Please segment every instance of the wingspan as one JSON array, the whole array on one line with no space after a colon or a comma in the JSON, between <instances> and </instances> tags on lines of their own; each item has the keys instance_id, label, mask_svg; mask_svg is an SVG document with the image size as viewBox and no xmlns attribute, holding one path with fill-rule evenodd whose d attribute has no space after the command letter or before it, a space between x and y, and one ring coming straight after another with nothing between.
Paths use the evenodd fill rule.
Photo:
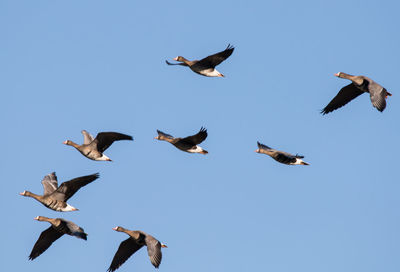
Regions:
<instances>
[{"instance_id":1,"label":"wingspan","mask_svg":"<svg viewBox=\"0 0 400 272\"><path fill-rule=\"evenodd\" d=\"M98 178L100 173L96 173L91 175L79 177L66 182L63 182L57 190L52 194L52 198L58 200L62 201L66 201L71 197L82 187L92 182Z\"/></svg>"},{"instance_id":2,"label":"wingspan","mask_svg":"<svg viewBox=\"0 0 400 272\"><path fill-rule=\"evenodd\" d=\"M114 257L110 266L107 271L112 272L116 270L132 255L144 245L137 244L135 240L131 238L129 238L121 242L121 243Z\"/></svg>"},{"instance_id":3,"label":"wingspan","mask_svg":"<svg viewBox=\"0 0 400 272\"><path fill-rule=\"evenodd\" d=\"M337 109L343 106L363 93L363 91L362 91L356 87L353 83L350 84L342 88L339 92L331 101L321 112L324 115Z\"/></svg>"},{"instance_id":4,"label":"wingspan","mask_svg":"<svg viewBox=\"0 0 400 272\"><path fill-rule=\"evenodd\" d=\"M44 177L42 181L42 186L43 184L44 191L43 195L48 195L52 193L56 190L58 186L57 177L54 171Z\"/></svg>"},{"instance_id":5,"label":"wingspan","mask_svg":"<svg viewBox=\"0 0 400 272\"><path fill-rule=\"evenodd\" d=\"M60 238L63 234L51 226L49 228L42 232L39 238L35 244L30 254L29 259L29 260L33 260L37 257L39 256L50 247L53 242Z\"/></svg>"},{"instance_id":6,"label":"wingspan","mask_svg":"<svg viewBox=\"0 0 400 272\"><path fill-rule=\"evenodd\" d=\"M225 50L218 53L214 54L202 59L198 62L197 61L196 65L208 67L212 67L213 68L218 65L226 59L233 53L234 49L234 47L229 44Z\"/></svg>"},{"instance_id":7,"label":"wingspan","mask_svg":"<svg viewBox=\"0 0 400 272\"><path fill-rule=\"evenodd\" d=\"M165 133L159 130L157 130L158 135L161 136L172 139L173 139L175 138L171 135Z\"/></svg>"},{"instance_id":8,"label":"wingspan","mask_svg":"<svg viewBox=\"0 0 400 272\"><path fill-rule=\"evenodd\" d=\"M121 133L113 132L100 132L102 133L98 133L95 140L97 141L97 147L98 151L103 152L115 141L124 140L133 140L132 136L126 135Z\"/></svg>"},{"instance_id":9,"label":"wingspan","mask_svg":"<svg viewBox=\"0 0 400 272\"><path fill-rule=\"evenodd\" d=\"M85 146L86 144L90 144L94 139L94 137L89 133L85 130L82 130L81 133L83 134L84 138L84 142Z\"/></svg>"},{"instance_id":10,"label":"wingspan","mask_svg":"<svg viewBox=\"0 0 400 272\"><path fill-rule=\"evenodd\" d=\"M154 267L158 268L160 264L162 259L161 244L160 242L153 237L147 234L145 242L146 240L148 255L150 259L150 260Z\"/></svg>"},{"instance_id":11,"label":"wingspan","mask_svg":"<svg viewBox=\"0 0 400 272\"><path fill-rule=\"evenodd\" d=\"M370 98L373 105L378 111L383 112L383 111L386 107L386 97L388 94L386 90L387 89L383 89L379 92L371 92L370 90Z\"/></svg>"},{"instance_id":12,"label":"wingspan","mask_svg":"<svg viewBox=\"0 0 400 272\"><path fill-rule=\"evenodd\" d=\"M182 139L182 141L189 143L193 145L195 145L199 144L204 141L207 137L207 129L206 129L203 127L201 127L200 131L196 134Z\"/></svg>"},{"instance_id":13,"label":"wingspan","mask_svg":"<svg viewBox=\"0 0 400 272\"><path fill-rule=\"evenodd\" d=\"M268 150L273 148L270 148L270 147L263 144L257 141L257 144L260 149L265 149Z\"/></svg>"},{"instance_id":14,"label":"wingspan","mask_svg":"<svg viewBox=\"0 0 400 272\"><path fill-rule=\"evenodd\" d=\"M188 66L187 64L183 62L179 63L170 63L169 61L165 60L165 62L169 65L175 65Z\"/></svg>"}]
</instances>

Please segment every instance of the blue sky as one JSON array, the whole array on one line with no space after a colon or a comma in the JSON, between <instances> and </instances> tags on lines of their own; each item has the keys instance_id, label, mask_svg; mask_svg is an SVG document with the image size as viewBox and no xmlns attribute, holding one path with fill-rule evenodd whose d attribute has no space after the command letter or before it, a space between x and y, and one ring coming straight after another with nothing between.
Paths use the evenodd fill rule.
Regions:
<instances>
[{"instance_id":1,"label":"blue sky","mask_svg":"<svg viewBox=\"0 0 400 272\"><path fill-rule=\"evenodd\" d=\"M228 1L50 1L0 1L0 71L2 139L2 195L0 199L3 210L1 253L3 271L51 271L55 265L59 271L106 271L120 243L126 236L110 229L118 225L148 232L170 247L164 250L160 271L273 271L277 272L400 271L399 249L400 239L398 154L400 129L398 119L400 115L398 74L400 39L398 33L400 5L395 1L247 1L239 4ZM100 178L77 193L69 202L81 211L71 213L55 212L30 199L18 195L22 190L42 193L41 178L55 170L60 182L100 171ZM338 71L369 76L391 92L386 110L382 113L373 108L366 93L333 113L323 116L318 113L348 81L332 76ZM87 242L71 237L63 237L33 262L27 259L36 239L49 224L32 220L37 215L68 218L83 227L89 235ZM133 135L135 142L116 142L106 153L114 162L94 162L85 158L72 148L61 144L67 139L82 143L82 128L94 134L101 131L115 131ZM217 68L227 78L208 78L200 76L183 67L168 67L164 61L181 55L191 59L198 59L223 50L229 42L236 47L232 56ZM187 136L195 133L204 125L210 134L201 146L210 152L207 156L183 153L167 143L154 140L157 128L175 136ZM304 155L309 167L281 165L266 156L254 153L257 140L274 148ZM154 271L145 250L141 250L125 263L118 271Z\"/></svg>"}]
</instances>

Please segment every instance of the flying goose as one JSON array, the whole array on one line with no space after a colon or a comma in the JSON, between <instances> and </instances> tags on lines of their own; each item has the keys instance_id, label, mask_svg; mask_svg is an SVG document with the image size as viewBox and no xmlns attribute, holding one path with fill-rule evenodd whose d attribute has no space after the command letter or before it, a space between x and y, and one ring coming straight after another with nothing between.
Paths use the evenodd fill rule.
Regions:
<instances>
[{"instance_id":1,"label":"flying goose","mask_svg":"<svg viewBox=\"0 0 400 272\"><path fill-rule=\"evenodd\" d=\"M387 96L393 95L380 85L369 78L364 76L355 76L351 75L341 72L335 74L335 76L342 78L351 80L353 82L348 85L342 88L339 92L331 101L321 112L324 115L337 109L343 106L360 95L364 93L369 93L371 102L376 109L381 112L385 109L386 105L386 100Z\"/></svg>"},{"instance_id":2,"label":"flying goose","mask_svg":"<svg viewBox=\"0 0 400 272\"><path fill-rule=\"evenodd\" d=\"M208 134L207 135L207 131L205 128L201 127L200 131L197 134L183 138L174 138L174 137L159 130L157 130L158 135L154 139L166 141L172 144L179 149L186 152L192 153L196 153L207 154L208 152L197 145L199 144L205 140Z\"/></svg>"},{"instance_id":3,"label":"flying goose","mask_svg":"<svg viewBox=\"0 0 400 272\"><path fill-rule=\"evenodd\" d=\"M234 50L234 47L228 44L227 48L223 51L209 56L200 60L196 60L190 61L181 56L174 58L174 60L181 63L171 63L166 60L167 65L178 65L187 66L194 72L204 76L213 77L223 77L225 76L218 71L214 68L230 56Z\"/></svg>"},{"instance_id":4,"label":"flying goose","mask_svg":"<svg viewBox=\"0 0 400 272\"><path fill-rule=\"evenodd\" d=\"M115 132L101 132L97 134L96 138L95 138L85 130L81 130L84 137L84 142L81 146L69 140L64 141L63 143L74 147L83 155L88 158L92 160L101 161L111 161L111 159L102 153L108 148L109 148L114 141L125 140L133 140L132 136L127 135Z\"/></svg>"},{"instance_id":5,"label":"flying goose","mask_svg":"<svg viewBox=\"0 0 400 272\"><path fill-rule=\"evenodd\" d=\"M44 190L43 195L37 195L28 191L23 191L20 195L34 198L45 206L53 210L62 212L73 211L79 210L65 202L70 198L82 187L90 183L95 180L99 177L98 173L86 176L79 177L68 181L64 182L58 187L57 177L54 171L53 173L47 175L43 178L42 183Z\"/></svg>"},{"instance_id":6,"label":"flying goose","mask_svg":"<svg viewBox=\"0 0 400 272\"><path fill-rule=\"evenodd\" d=\"M115 255L114 256L110 266L107 271L112 272L118 269L128 258L145 245L147 246L147 249L150 260L154 267L158 268L161 262L162 256L161 247L166 248L167 246L160 242L152 236L141 231L134 231L128 230L122 227L119 226L112 229L119 232L123 232L129 235L130 237L122 242L121 243Z\"/></svg>"},{"instance_id":7,"label":"flying goose","mask_svg":"<svg viewBox=\"0 0 400 272\"><path fill-rule=\"evenodd\" d=\"M70 221L60 218L49 218L41 216L38 216L33 219L40 221L45 221L50 223L51 225L49 228L42 232L40 236L36 242L29 256L29 260L33 260L39 256L51 246L51 244L65 234L71 235L81 239L87 240L87 235L81 227Z\"/></svg>"},{"instance_id":8,"label":"flying goose","mask_svg":"<svg viewBox=\"0 0 400 272\"><path fill-rule=\"evenodd\" d=\"M297 155L293 155L289 153L281 151L275 150L259 142L257 142L258 148L255 152L264 154L268 155L278 162L289 165L309 165L309 164L303 161L304 156Z\"/></svg>"}]
</instances>

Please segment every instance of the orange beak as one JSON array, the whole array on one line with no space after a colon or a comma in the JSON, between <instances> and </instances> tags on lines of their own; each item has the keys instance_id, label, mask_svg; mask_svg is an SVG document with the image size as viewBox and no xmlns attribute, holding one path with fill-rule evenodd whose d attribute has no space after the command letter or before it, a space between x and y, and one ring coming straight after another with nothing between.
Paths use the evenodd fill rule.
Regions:
<instances>
[{"instance_id":1,"label":"orange beak","mask_svg":"<svg viewBox=\"0 0 400 272\"><path fill-rule=\"evenodd\" d=\"M178 61L178 57L174 57L176 58L173 58L173 60Z\"/></svg>"},{"instance_id":2,"label":"orange beak","mask_svg":"<svg viewBox=\"0 0 400 272\"><path fill-rule=\"evenodd\" d=\"M67 140L63 142L63 144L67 144Z\"/></svg>"},{"instance_id":3,"label":"orange beak","mask_svg":"<svg viewBox=\"0 0 400 272\"><path fill-rule=\"evenodd\" d=\"M339 77L340 73L335 73L334 76Z\"/></svg>"},{"instance_id":4,"label":"orange beak","mask_svg":"<svg viewBox=\"0 0 400 272\"><path fill-rule=\"evenodd\" d=\"M38 216L34 218L34 220L38 220L39 218L39 216Z\"/></svg>"},{"instance_id":5,"label":"orange beak","mask_svg":"<svg viewBox=\"0 0 400 272\"><path fill-rule=\"evenodd\" d=\"M167 245L163 244L161 244L161 247L164 248L168 248Z\"/></svg>"},{"instance_id":6,"label":"orange beak","mask_svg":"<svg viewBox=\"0 0 400 272\"><path fill-rule=\"evenodd\" d=\"M116 231L118 227L113 227L115 228L111 228Z\"/></svg>"}]
</instances>

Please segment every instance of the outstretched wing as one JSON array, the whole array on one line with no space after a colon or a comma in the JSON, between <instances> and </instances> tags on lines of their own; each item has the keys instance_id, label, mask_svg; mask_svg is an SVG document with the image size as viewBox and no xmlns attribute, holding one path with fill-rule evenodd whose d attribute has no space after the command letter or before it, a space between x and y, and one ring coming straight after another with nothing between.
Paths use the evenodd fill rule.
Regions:
<instances>
[{"instance_id":1,"label":"outstretched wing","mask_svg":"<svg viewBox=\"0 0 400 272\"><path fill-rule=\"evenodd\" d=\"M121 242L121 243L112 261L110 266L107 271L112 272L116 270L132 255L144 245L137 244L135 240L131 238L129 238Z\"/></svg>"},{"instance_id":2,"label":"outstretched wing","mask_svg":"<svg viewBox=\"0 0 400 272\"><path fill-rule=\"evenodd\" d=\"M373 105L378 111L382 112L386 107L386 99L387 93L386 89L383 88L382 90L378 92L376 91L371 91L370 89L370 98Z\"/></svg>"},{"instance_id":3,"label":"outstretched wing","mask_svg":"<svg viewBox=\"0 0 400 272\"><path fill-rule=\"evenodd\" d=\"M213 68L218 65L226 59L233 53L234 49L234 47L229 44L225 50L218 53L214 54L202 59L195 64L197 65L207 67L211 67Z\"/></svg>"},{"instance_id":4,"label":"outstretched wing","mask_svg":"<svg viewBox=\"0 0 400 272\"><path fill-rule=\"evenodd\" d=\"M33 260L37 257L39 256L50 247L52 243L62 236L63 234L51 226L49 228L42 232L39 238L35 244L30 254L29 259L29 260Z\"/></svg>"},{"instance_id":5,"label":"outstretched wing","mask_svg":"<svg viewBox=\"0 0 400 272\"><path fill-rule=\"evenodd\" d=\"M270 148L270 147L263 144L257 141L258 148L261 149L269 150L273 148Z\"/></svg>"},{"instance_id":6,"label":"outstretched wing","mask_svg":"<svg viewBox=\"0 0 400 272\"><path fill-rule=\"evenodd\" d=\"M161 136L172 139L173 139L175 138L171 135L165 133L159 130L157 130L158 135Z\"/></svg>"},{"instance_id":7,"label":"outstretched wing","mask_svg":"<svg viewBox=\"0 0 400 272\"><path fill-rule=\"evenodd\" d=\"M362 91L356 87L353 83L350 84L342 88L339 92L330 102L321 112L324 115L337 109L343 106L363 93L363 91Z\"/></svg>"},{"instance_id":8,"label":"outstretched wing","mask_svg":"<svg viewBox=\"0 0 400 272\"><path fill-rule=\"evenodd\" d=\"M150 260L154 267L158 268L161 262L162 256L161 247L161 243L153 237L149 235L147 235L145 240L147 247L148 255L150 259Z\"/></svg>"},{"instance_id":9,"label":"outstretched wing","mask_svg":"<svg viewBox=\"0 0 400 272\"><path fill-rule=\"evenodd\" d=\"M177 63L170 63L170 62L166 60L165 62L169 65L175 65L188 66L187 64L183 62Z\"/></svg>"},{"instance_id":10,"label":"outstretched wing","mask_svg":"<svg viewBox=\"0 0 400 272\"><path fill-rule=\"evenodd\" d=\"M82 130L81 133L83 134L84 138L84 142L85 146L86 144L90 144L94 139L94 137L89 133L85 130Z\"/></svg>"},{"instance_id":11,"label":"outstretched wing","mask_svg":"<svg viewBox=\"0 0 400 272\"><path fill-rule=\"evenodd\" d=\"M79 177L66 182L63 182L57 190L52 194L52 198L58 200L62 201L66 201L71 197L82 187L90 183L95 180L99 177L99 173L98 173L90 175Z\"/></svg>"},{"instance_id":12,"label":"outstretched wing","mask_svg":"<svg viewBox=\"0 0 400 272\"><path fill-rule=\"evenodd\" d=\"M48 195L52 193L56 190L58 186L57 177L54 171L44 177L41 183L42 183L44 190L43 196L44 195Z\"/></svg>"},{"instance_id":13,"label":"outstretched wing","mask_svg":"<svg viewBox=\"0 0 400 272\"><path fill-rule=\"evenodd\" d=\"M84 229L80 227L71 221L66 220L61 218L59 218L65 225L68 229L69 231L68 235L69 234L78 238L82 239L87 240L87 235L84 231Z\"/></svg>"},{"instance_id":14,"label":"outstretched wing","mask_svg":"<svg viewBox=\"0 0 400 272\"><path fill-rule=\"evenodd\" d=\"M113 132L100 132L102 133L98 133L95 140L96 140L97 144L97 148L99 152L104 152L114 141L125 140L133 140L132 136L126 135L121 133Z\"/></svg>"},{"instance_id":15,"label":"outstretched wing","mask_svg":"<svg viewBox=\"0 0 400 272\"><path fill-rule=\"evenodd\" d=\"M199 144L205 140L208 134L207 133L207 129L201 127L200 131L196 134L182 139L182 141L183 141L190 144L195 145Z\"/></svg>"}]
</instances>

